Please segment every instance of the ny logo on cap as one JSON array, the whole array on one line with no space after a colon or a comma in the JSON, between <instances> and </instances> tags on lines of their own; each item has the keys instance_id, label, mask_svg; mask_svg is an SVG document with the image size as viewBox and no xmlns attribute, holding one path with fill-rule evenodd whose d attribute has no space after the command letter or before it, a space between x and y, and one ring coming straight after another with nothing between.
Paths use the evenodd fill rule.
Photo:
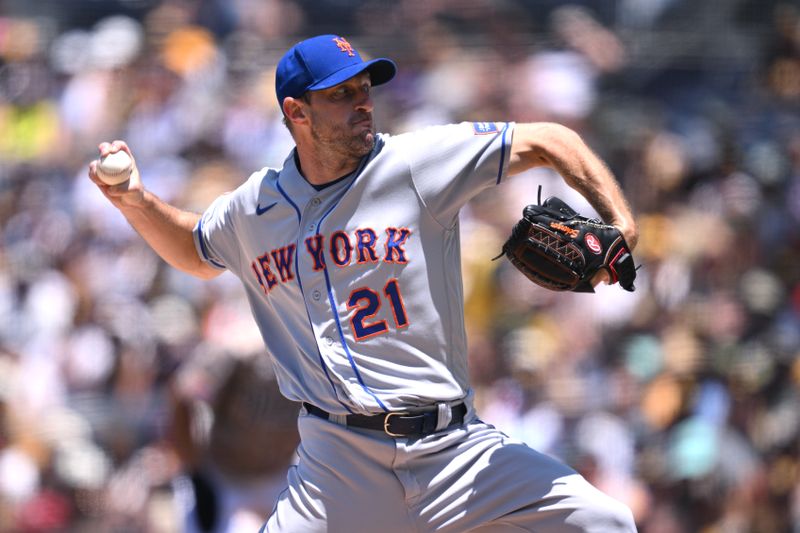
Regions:
<instances>
[{"instance_id":1,"label":"ny logo on cap","mask_svg":"<svg viewBox=\"0 0 800 533\"><path fill-rule=\"evenodd\" d=\"M344 52L348 54L348 56L355 56L354 51L351 45L346 39L342 37L338 37L333 39L333 40L339 48L341 52Z\"/></svg>"}]
</instances>

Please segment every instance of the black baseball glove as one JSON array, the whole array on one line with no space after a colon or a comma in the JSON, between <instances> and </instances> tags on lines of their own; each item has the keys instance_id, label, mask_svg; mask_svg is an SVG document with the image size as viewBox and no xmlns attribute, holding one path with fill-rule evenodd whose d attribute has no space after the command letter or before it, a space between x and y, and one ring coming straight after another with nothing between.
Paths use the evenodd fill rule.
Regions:
<instances>
[{"instance_id":1,"label":"black baseball glove","mask_svg":"<svg viewBox=\"0 0 800 533\"><path fill-rule=\"evenodd\" d=\"M636 269L629 247L618 229L597 219L590 219L580 215L562 200L556 197L550 197L542 203L526 206L523 211L523 217L514 227L511 235L504 245L502 253L494 259L506 255L512 264L532 281L548 289L559 291L594 292L591 280L598 271L604 269L609 273L610 283L618 282L626 290L633 292Z\"/></svg>"}]
</instances>

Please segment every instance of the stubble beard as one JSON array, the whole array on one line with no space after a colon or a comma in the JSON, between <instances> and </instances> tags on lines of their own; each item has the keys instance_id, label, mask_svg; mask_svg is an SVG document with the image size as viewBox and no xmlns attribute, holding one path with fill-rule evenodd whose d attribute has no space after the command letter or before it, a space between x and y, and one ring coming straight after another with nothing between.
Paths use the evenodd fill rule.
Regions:
<instances>
[{"instance_id":1,"label":"stubble beard","mask_svg":"<svg viewBox=\"0 0 800 533\"><path fill-rule=\"evenodd\" d=\"M336 156L351 159L359 159L368 154L373 148L375 144L375 138L374 125L370 125L369 129L357 133L353 133L351 124L336 124L312 119L311 126L311 134L318 147L322 150Z\"/></svg>"}]
</instances>

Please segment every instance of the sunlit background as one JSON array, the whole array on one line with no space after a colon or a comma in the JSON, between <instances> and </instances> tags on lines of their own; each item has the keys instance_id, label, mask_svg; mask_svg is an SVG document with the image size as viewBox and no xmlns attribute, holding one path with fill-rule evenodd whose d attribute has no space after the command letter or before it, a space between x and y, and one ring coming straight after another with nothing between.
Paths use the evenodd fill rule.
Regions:
<instances>
[{"instance_id":1,"label":"sunlit background","mask_svg":"<svg viewBox=\"0 0 800 533\"><path fill-rule=\"evenodd\" d=\"M569 3L553 0L0 0L0 531L254 531L268 515L294 444L293 408L278 401L261 342L236 278L228 273L211 282L199 282L168 267L153 254L88 180L85 170L100 141L122 138L131 146L148 187L167 201L198 211L262 166L280 166L292 144L275 104L273 71L280 54L300 39L320 33L341 33L365 56L389 56L400 65L397 79L374 91L379 130L391 133L464 120L558 121L576 129L608 163L621 183L641 226L637 292L602 286L596 295L553 294L528 283L507 261L490 261L541 183L545 195L559 195L588 214L588 204L548 171L531 172L479 197L462 212L463 264L472 376L482 417L539 450L565 460L607 493L631 506L642 533L800 532L800 10L797 3L763 0L604 0Z\"/></svg>"}]
</instances>

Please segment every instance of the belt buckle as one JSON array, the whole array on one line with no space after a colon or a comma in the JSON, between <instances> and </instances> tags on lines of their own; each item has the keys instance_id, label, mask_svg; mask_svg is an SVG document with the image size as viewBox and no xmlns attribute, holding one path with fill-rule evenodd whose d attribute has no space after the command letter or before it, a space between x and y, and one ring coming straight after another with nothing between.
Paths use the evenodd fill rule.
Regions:
<instances>
[{"instance_id":1,"label":"belt buckle","mask_svg":"<svg viewBox=\"0 0 800 533\"><path fill-rule=\"evenodd\" d=\"M396 438L399 437L404 437L407 435L392 433L389 429L389 421L392 416L400 416L404 414L400 412L390 412L385 415L383 427L384 431L388 436Z\"/></svg>"}]
</instances>

